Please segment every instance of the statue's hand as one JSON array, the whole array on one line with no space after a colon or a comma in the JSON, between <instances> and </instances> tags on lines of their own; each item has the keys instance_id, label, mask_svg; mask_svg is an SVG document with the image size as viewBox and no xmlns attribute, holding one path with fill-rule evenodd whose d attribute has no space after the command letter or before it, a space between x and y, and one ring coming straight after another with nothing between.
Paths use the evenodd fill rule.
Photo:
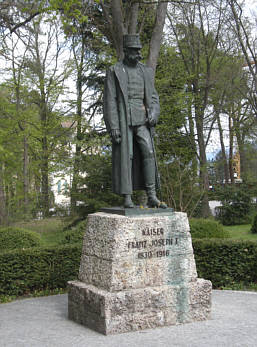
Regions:
<instances>
[{"instance_id":1,"label":"statue's hand","mask_svg":"<svg viewBox=\"0 0 257 347\"><path fill-rule=\"evenodd\" d=\"M156 122L157 123L155 118L154 118L149 115L149 116L147 120L148 125L151 127L152 127L156 126Z\"/></svg>"},{"instance_id":2,"label":"statue's hand","mask_svg":"<svg viewBox=\"0 0 257 347\"><path fill-rule=\"evenodd\" d=\"M155 127L157 123L156 118L155 118L153 113L152 111L148 109L147 116L147 123L149 127Z\"/></svg>"},{"instance_id":3,"label":"statue's hand","mask_svg":"<svg viewBox=\"0 0 257 347\"><path fill-rule=\"evenodd\" d=\"M116 129L112 130L111 131L111 136L113 143L118 144L122 143L121 142L121 135L120 130Z\"/></svg>"}]
</instances>

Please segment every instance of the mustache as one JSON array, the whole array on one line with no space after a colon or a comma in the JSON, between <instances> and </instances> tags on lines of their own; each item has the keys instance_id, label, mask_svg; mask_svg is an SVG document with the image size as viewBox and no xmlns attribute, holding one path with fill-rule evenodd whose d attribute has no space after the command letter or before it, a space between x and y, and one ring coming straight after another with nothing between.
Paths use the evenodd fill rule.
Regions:
<instances>
[{"instance_id":1,"label":"mustache","mask_svg":"<svg viewBox=\"0 0 257 347\"><path fill-rule=\"evenodd\" d=\"M133 59L142 60L143 58L141 54L140 53L136 55L130 54L127 55L128 59Z\"/></svg>"}]
</instances>

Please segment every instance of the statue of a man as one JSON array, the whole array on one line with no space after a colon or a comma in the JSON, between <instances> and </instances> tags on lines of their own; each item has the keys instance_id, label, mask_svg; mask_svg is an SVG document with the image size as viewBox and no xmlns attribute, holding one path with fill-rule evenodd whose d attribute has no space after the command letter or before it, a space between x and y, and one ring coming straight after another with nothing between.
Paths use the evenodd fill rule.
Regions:
<instances>
[{"instance_id":1,"label":"statue of a man","mask_svg":"<svg viewBox=\"0 0 257 347\"><path fill-rule=\"evenodd\" d=\"M154 81L152 69L140 63L141 56L140 51L142 47L140 42L139 35L123 35L124 61L118 62L107 71L105 82L104 99L104 118L107 129L112 139L112 182L113 192L124 196L124 207L129 208L134 207L131 197L133 190L146 190L148 200L147 207L156 207L167 208L166 204L159 201L156 195L156 187L157 175L153 144L153 140L151 137L150 128L156 125L160 113L159 98L154 86Z\"/></svg>"}]
</instances>

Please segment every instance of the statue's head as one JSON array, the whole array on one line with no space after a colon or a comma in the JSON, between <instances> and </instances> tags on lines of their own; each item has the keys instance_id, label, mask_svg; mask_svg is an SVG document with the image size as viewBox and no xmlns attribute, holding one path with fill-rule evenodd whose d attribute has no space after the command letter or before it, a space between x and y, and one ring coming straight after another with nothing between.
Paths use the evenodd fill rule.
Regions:
<instances>
[{"instance_id":1,"label":"statue's head","mask_svg":"<svg viewBox=\"0 0 257 347\"><path fill-rule=\"evenodd\" d=\"M140 44L140 39L138 34L128 34L123 36L123 46L125 57L125 62L131 65L136 65L142 58L140 51L142 47L141 42Z\"/></svg>"}]
</instances>

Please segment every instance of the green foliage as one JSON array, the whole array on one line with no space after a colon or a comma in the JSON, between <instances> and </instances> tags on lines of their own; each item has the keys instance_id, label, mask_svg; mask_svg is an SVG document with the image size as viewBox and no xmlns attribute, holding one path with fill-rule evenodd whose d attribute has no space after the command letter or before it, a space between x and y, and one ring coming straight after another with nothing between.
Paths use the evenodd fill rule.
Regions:
<instances>
[{"instance_id":1,"label":"green foliage","mask_svg":"<svg viewBox=\"0 0 257 347\"><path fill-rule=\"evenodd\" d=\"M33 231L39 235L41 240L41 245L43 246L47 246L58 245L63 239L63 232L64 226L68 223L68 219L66 218L62 218L53 217L49 218L37 220L34 220L18 222L14 223L12 226L18 227Z\"/></svg>"},{"instance_id":2,"label":"green foliage","mask_svg":"<svg viewBox=\"0 0 257 347\"><path fill-rule=\"evenodd\" d=\"M5 228L1 228L0 231L0 251L1 251L24 248L37 247L41 244L39 235L34 232L24 229L13 227L9 227Z\"/></svg>"},{"instance_id":3,"label":"green foliage","mask_svg":"<svg viewBox=\"0 0 257 347\"><path fill-rule=\"evenodd\" d=\"M216 221L209 219L198 219L194 218L189 220L190 227L190 231L193 239L204 239L217 238L222 239L229 238L229 232L224 230L222 225Z\"/></svg>"},{"instance_id":4,"label":"green foliage","mask_svg":"<svg viewBox=\"0 0 257 347\"><path fill-rule=\"evenodd\" d=\"M222 202L222 207L219 208L218 218L222 224L226 225L247 224L251 222L251 216L252 208L251 197L252 193L248 187L243 185L239 187L234 185L230 185L222 188L217 192L217 196Z\"/></svg>"},{"instance_id":5,"label":"green foliage","mask_svg":"<svg viewBox=\"0 0 257 347\"><path fill-rule=\"evenodd\" d=\"M74 244L44 248L35 248L15 250L0 253L0 295L25 295L33 291L38 290L61 288L65 288L67 284L67 281L76 279L78 274L81 254L81 243L77 244Z\"/></svg>"},{"instance_id":6,"label":"green foliage","mask_svg":"<svg viewBox=\"0 0 257 347\"><path fill-rule=\"evenodd\" d=\"M77 200L84 202L84 204L77 208L77 212L84 217L90 213L93 213L97 211L102 207L116 206L122 204L122 198L116 194L112 193L111 182L111 157L109 152L107 150L107 153L103 155L95 154L97 155L90 155L84 156L81 166L81 170L87 172L86 176L80 178L80 186L85 187L80 190Z\"/></svg>"},{"instance_id":7,"label":"green foliage","mask_svg":"<svg viewBox=\"0 0 257 347\"><path fill-rule=\"evenodd\" d=\"M87 221L88 220L83 220L69 230L67 230L63 233L64 237L64 238L61 243L64 244L68 244L82 242L86 227Z\"/></svg>"},{"instance_id":8,"label":"green foliage","mask_svg":"<svg viewBox=\"0 0 257 347\"><path fill-rule=\"evenodd\" d=\"M84 233L85 230L81 230L71 229L73 230L66 231L64 234L64 239L60 242L63 244L71 244L75 243L82 242Z\"/></svg>"},{"instance_id":9,"label":"green foliage","mask_svg":"<svg viewBox=\"0 0 257 347\"><path fill-rule=\"evenodd\" d=\"M4 300L5 296L10 296L27 295L32 292L44 290L49 291L58 288L66 288L67 281L76 279L79 268L81 253L81 242L76 244L69 244L56 247L40 248L33 248L22 250L13 250L0 253L0 298ZM226 287L241 283L246 286L257 282L257 242L251 242L224 240L205 240L193 239L194 254L196 261L198 276L212 281L214 288Z\"/></svg>"},{"instance_id":10,"label":"green foliage","mask_svg":"<svg viewBox=\"0 0 257 347\"><path fill-rule=\"evenodd\" d=\"M185 70L180 58L173 47L166 47L162 46L160 54L159 63L157 67L155 81L156 88L158 92L160 100L161 112L157 128L158 135L160 135L158 147L162 155L163 159L169 160L179 153L179 156L184 158L187 161L191 159L192 153L190 153L190 148L188 140L180 130L184 124L187 113L187 106L188 98L184 87L186 82ZM184 151L180 151L182 147Z\"/></svg>"},{"instance_id":11,"label":"green foliage","mask_svg":"<svg viewBox=\"0 0 257 347\"><path fill-rule=\"evenodd\" d=\"M66 218L52 217L51 218L47 218L36 220L24 221L20 221L13 224L13 226L20 228L28 229L29 230L40 233L51 232L59 231L63 229L64 225L69 222L66 222Z\"/></svg>"},{"instance_id":12,"label":"green foliage","mask_svg":"<svg viewBox=\"0 0 257 347\"><path fill-rule=\"evenodd\" d=\"M229 232L230 239L237 240L253 241L257 241L257 234L253 234L250 232L251 226L251 224L240 224L242 225L228 226L223 226L223 228Z\"/></svg>"},{"instance_id":13,"label":"green foliage","mask_svg":"<svg viewBox=\"0 0 257 347\"><path fill-rule=\"evenodd\" d=\"M215 240L203 240L195 239L193 242L194 253L198 274L199 277L211 280L214 288L218 288L242 282L246 285L252 283L257 283L257 243L248 241Z\"/></svg>"},{"instance_id":14,"label":"green foliage","mask_svg":"<svg viewBox=\"0 0 257 347\"><path fill-rule=\"evenodd\" d=\"M188 113L192 105L192 96L185 88L187 81L187 77L185 68L180 56L177 53L174 47L162 46L156 73L155 84L159 94L161 107L161 112L159 122L156 128L158 136L156 140L156 146L160 163L159 167L161 175L163 191L163 197L167 204L177 210L191 212L195 207L199 199L199 190L196 184L197 178L197 174L195 162L195 152L190 136L181 130L185 124Z\"/></svg>"},{"instance_id":15,"label":"green foliage","mask_svg":"<svg viewBox=\"0 0 257 347\"><path fill-rule=\"evenodd\" d=\"M246 143L244 144L243 153L240 154L245 157L244 158L244 166L243 179L248 181L252 183L255 188L256 186L257 180L257 141L253 142L252 139L250 143ZM256 126L251 126L248 124L245 124L245 128L248 125L249 131L254 131L253 137L254 139L256 138L256 134L255 132ZM256 118L254 114L253 116L255 124L256 122ZM240 121L240 127L242 126Z\"/></svg>"},{"instance_id":16,"label":"green foliage","mask_svg":"<svg viewBox=\"0 0 257 347\"><path fill-rule=\"evenodd\" d=\"M251 230L251 233L257 234L257 214L256 214L253 221L252 226L250 232Z\"/></svg>"}]
</instances>

